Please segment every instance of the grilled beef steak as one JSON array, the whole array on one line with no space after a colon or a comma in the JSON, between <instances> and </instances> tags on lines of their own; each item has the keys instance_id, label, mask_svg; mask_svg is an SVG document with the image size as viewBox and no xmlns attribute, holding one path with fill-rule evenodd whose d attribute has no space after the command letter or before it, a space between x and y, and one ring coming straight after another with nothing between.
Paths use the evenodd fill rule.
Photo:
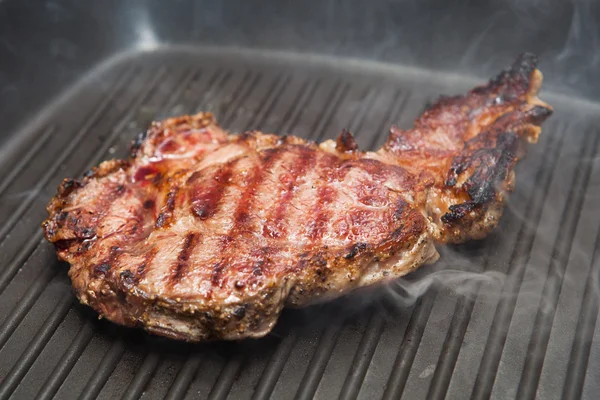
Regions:
<instances>
[{"instance_id":1,"label":"grilled beef steak","mask_svg":"<svg viewBox=\"0 0 600 400\"><path fill-rule=\"evenodd\" d=\"M102 162L81 180L65 179L48 206L49 218L43 223L46 239L55 244L59 258L72 264L69 273L77 296L108 319L127 326L140 326L152 333L192 341L263 336L271 330L284 306L299 307L341 295L355 288L394 279L438 258L433 242L456 242L483 237L497 224L507 192L513 189L513 168L527 141L535 143L542 123L552 109L535 97L542 80L534 56L525 53L508 69L487 84L459 97L443 98L423 113L412 130L404 131L394 127L386 144L377 152L360 152L350 132L344 131L337 140L318 145L293 136L283 137L253 131L233 136L222 130L209 113L178 117L156 123L133 143L130 160Z\"/></svg>"}]
</instances>

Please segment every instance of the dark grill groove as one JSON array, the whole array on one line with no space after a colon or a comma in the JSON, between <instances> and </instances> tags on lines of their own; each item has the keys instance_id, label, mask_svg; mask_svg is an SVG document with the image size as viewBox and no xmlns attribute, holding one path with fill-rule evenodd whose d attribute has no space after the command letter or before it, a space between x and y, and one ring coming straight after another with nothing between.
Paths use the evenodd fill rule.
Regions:
<instances>
[{"instance_id":1,"label":"dark grill groove","mask_svg":"<svg viewBox=\"0 0 600 400\"><path fill-rule=\"evenodd\" d=\"M0 398L4 398L10 396L23 377L27 372L43 349L50 338L69 310L72 304L72 297L65 297L47 318L37 333L36 336L29 345L28 349L21 356L18 363L13 367L9 373L4 379L0 388Z\"/></svg>"},{"instance_id":2,"label":"dark grill groove","mask_svg":"<svg viewBox=\"0 0 600 400\"><path fill-rule=\"evenodd\" d=\"M597 278L600 272L600 230L598 230L595 242L595 249L593 257L590 262L589 274L587 275L585 291L581 301L580 314L576 330L576 336L572 347L568 365L570 366L567 372L565 382L565 386L562 394L562 398L574 399L582 397L583 385L590 355L590 349L593 343L593 335L597 322L597 318L600 307L597 290Z\"/></svg>"},{"instance_id":3,"label":"dark grill groove","mask_svg":"<svg viewBox=\"0 0 600 400\"><path fill-rule=\"evenodd\" d=\"M292 101L294 107L290 108L288 112L281 119L281 121L275 131L276 133L283 134L287 132L291 132L297 124L299 119L306 104L312 99L319 85L319 81L318 79L310 83L303 84L298 95L294 101Z\"/></svg>"},{"instance_id":4,"label":"dark grill groove","mask_svg":"<svg viewBox=\"0 0 600 400\"><path fill-rule=\"evenodd\" d=\"M5 320L0 328L0 348L3 347L31 308L41 293L45 290L47 285L50 281L57 273L52 271L51 269L44 269L23 297Z\"/></svg>"},{"instance_id":5,"label":"dark grill groove","mask_svg":"<svg viewBox=\"0 0 600 400\"><path fill-rule=\"evenodd\" d=\"M212 93L212 96L206 97L200 102L198 104L197 110L190 110L190 112L201 111L201 107L206 104L213 99L218 95L218 91L222 89L230 80L232 75L231 71L227 71L221 75L222 71L219 69L211 79L207 88L207 92Z\"/></svg>"},{"instance_id":6,"label":"dark grill groove","mask_svg":"<svg viewBox=\"0 0 600 400\"><path fill-rule=\"evenodd\" d=\"M182 92L193 82L201 79L202 75L202 71L193 69L185 69L183 76L175 86L174 90L168 98L163 108L169 110L173 107L181 96Z\"/></svg>"},{"instance_id":7,"label":"dark grill groove","mask_svg":"<svg viewBox=\"0 0 600 400\"><path fill-rule=\"evenodd\" d=\"M348 128L353 134L358 135L363 127L366 118L375 102L376 96L377 98L376 90L369 85L365 89L361 98L362 99L361 104L359 108L355 113L349 123ZM339 132L332 132L328 134L339 134Z\"/></svg>"},{"instance_id":8,"label":"dark grill groove","mask_svg":"<svg viewBox=\"0 0 600 400\"><path fill-rule=\"evenodd\" d=\"M252 72L247 72L241 82L241 85L235 93L231 103L229 103L225 114L222 118L222 125L227 126L236 118L240 106L244 101L254 90L263 77L262 73L253 74ZM250 82L250 76L252 79Z\"/></svg>"},{"instance_id":9,"label":"dark grill groove","mask_svg":"<svg viewBox=\"0 0 600 400\"><path fill-rule=\"evenodd\" d=\"M404 106L406 104L408 97L407 95L403 95L400 90L396 90L395 94L393 99L392 106L381 121L377 128L373 133L373 137L368 146L367 149L375 149L376 143L382 139L385 140L387 139L388 130L395 121L399 121L401 113L403 112Z\"/></svg>"},{"instance_id":10,"label":"dark grill groove","mask_svg":"<svg viewBox=\"0 0 600 400\"><path fill-rule=\"evenodd\" d=\"M319 384L325 368L335 345L343 319L339 317L334 320L332 320L319 339L319 343L314 352L313 356L302 381L299 391L296 393L295 400L305 400L312 399Z\"/></svg>"},{"instance_id":11,"label":"dark grill groove","mask_svg":"<svg viewBox=\"0 0 600 400\"><path fill-rule=\"evenodd\" d=\"M211 400L222 400L226 399L231 389L235 379L244 361L244 357L239 354L234 354L229 362L226 363L210 393L208 398Z\"/></svg>"},{"instance_id":12,"label":"dark grill groove","mask_svg":"<svg viewBox=\"0 0 600 400\"><path fill-rule=\"evenodd\" d=\"M56 126L50 126L45 128L44 128L39 136L21 159L17 165L13 167L9 173L4 178L0 184L0 196L2 196L9 185L22 173L23 169L27 167L42 148L45 145L56 130Z\"/></svg>"},{"instance_id":13,"label":"dark grill groove","mask_svg":"<svg viewBox=\"0 0 600 400\"><path fill-rule=\"evenodd\" d=\"M585 193L589 183L592 166L591 160L596 152L600 135L586 134L586 140L579 156L579 162L560 221L560 229L553 247L554 251L548 269L548 273L535 321L532 338L529 345L523 373L517 394L518 398L535 398L545 353L561 288L560 274L564 273L563 266L567 266L569 255L571 251L576 230L580 217Z\"/></svg>"},{"instance_id":14,"label":"dark grill groove","mask_svg":"<svg viewBox=\"0 0 600 400\"><path fill-rule=\"evenodd\" d=\"M254 116L249 124L247 129L251 130L258 129L263 126L267 118L271 115L273 108L280 98L282 94L288 85L290 81L290 76L285 76L283 79L280 75L274 82L271 87L269 91L269 98L264 102L260 104L260 108L261 112L257 112Z\"/></svg>"},{"instance_id":15,"label":"dark grill groove","mask_svg":"<svg viewBox=\"0 0 600 400\"><path fill-rule=\"evenodd\" d=\"M349 89L349 85L337 82L326 102L321 114L317 117L309 134L311 135L311 139L318 142L323 136L325 132L325 128L327 127L338 108L347 94Z\"/></svg>"},{"instance_id":16,"label":"dark grill groove","mask_svg":"<svg viewBox=\"0 0 600 400\"><path fill-rule=\"evenodd\" d=\"M121 339L117 339L113 344L109 350L104 356L101 362L97 368L97 373L94 374L84 389L80 398L82 400L91 400L96 398L104 385L115 368L125 350L125 344Z\"/></svg>"},{"instance_id":17,"label":"dark grill groove","mask_svg":"<svg viewBox=\"0 0 600 400\"><path fill-rule=\"evenodd\" d=\"M71 345L60 360L56 368L48 378L42 387L37 396L40 400L53 398L62 383L73 367L93 336L94 330L93 332L92 323L88 321L84 324L76 337L73 341Z\"/></svg>"},{"instance_id":18,"label":"dark grill groove","mask_svg":"<svg viewBox=\"0 0 600 400\"><path fill-rule=\"evenodd\" d=\"M434 289L430 295L417 301L407 327L405 335L392 370L392 373L386 385L386 390L383 397L385 399L395 399L399 398L406 384L410 370L426 326L437 293Z\"/></svg>"},{"instance_id":19,"label":"dark grill groove","mask_svg":"<svg viewBox=\"0 0 600 400\"><path fill-rule=\"evenodd\" d=\"M496 311L482 360L472 397L477 398L486 398L490 396L495 377L507 336L510 324L517 300L516 296L510 296L509 293L518 293L527 265L529 261L537 227L540 221L551 183L551 179L554 174L556 163L551 163L551 172L548 178L548 182L544 187L540 198L541 202L533 219L533 226L528 226L524 239L516 244L509 262L509 278L504 289L502 298ZM517 258L519 254L527 254L527 260L519 262ZM563 129L557 129L558 135ZM568 129L563 126L564 131ZM553 160L558 159L554 156Z\"/></svg>"},{"instance_id":20,"label":"dark grill groove","mask_svg":"<svg viewBox=\"0 0 600 400\"><path fill-rule=\"evenodd\" d=\"M175 379L166 396L167 399L171 400L183 398L187 391L202 361L200 355L194 354L188 358Z\"/></svg>"},{"instance_id":21,"label":"dark grill groove","mask_svg":"<svg viewBox=\"0 0 600 400\"><path fill-rule=\"evenodd\" d=\"M152 378L160 361L160 356L155 353L150 353L145 357L144 361L133 378L126 392L123 396L123 400L133 400L139 398L147 385L149 380Z\"/></svg>"},{"instance_id":22,"label":"dark grill groove","mask_svg":"<svg viewBox=\"0 0 600 400\"><path fill-rule=\"evenodd\" d=\"M20 253L16 257L9 265L5 267L0 277L0 292L1 294L11 281L14 276L18 271L19 267L26 261L35 249L42 243L43 243L42 234L38 233L31 237L21 249Z\"/></svg>"},{"instance_id":23,"label":"dark grill groove","mask_svg":"<svg viewBox=\"0 0 600 400\"><path fill-rule=\"evenodd\" d=\"M380 338L384 325L384 319L376 311L371 317L355 355L351 365L351 370L347 377L340 395L340 399L355 399L358 395L366 373Z\"/></svg>"},{"instance_id":24,"label":"dark grill groove","mask_svg":"<svg viewBox=\"0 0 600 400\"><path fill-rule=\"evenodd\" d=\"M267 366L266 366L256 387L252 398L256 400L269 398L282 371L295 344L296 335L292 332L282 340L277 347L277 348L270 358Z\"/></svg>"}]
</instances>

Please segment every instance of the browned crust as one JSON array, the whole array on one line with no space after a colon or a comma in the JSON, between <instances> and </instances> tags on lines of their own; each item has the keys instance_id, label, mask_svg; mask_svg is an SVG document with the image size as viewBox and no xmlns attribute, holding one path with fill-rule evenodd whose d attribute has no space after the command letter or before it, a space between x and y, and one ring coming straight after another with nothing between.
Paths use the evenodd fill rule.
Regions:
<instances>
[{"instance_id":1,"label":"browned crust","mask_svg":"<svg viewBox=\"0 0 600 400\"><path fill-rule=\"evenodd\" d=\"M542 76L535 68L536 58L526 54L495 79L463 96L443 98L425 112L410 132L393 128L387 144L377 153L361 153L351 133L344 130L335 143L331 141L318 145L293 136L280 137L249 131L233 137L220 129L211 114L203 113L156 122L132 143L130 159L106 161L84 175L81 180L65 179L48 205L49 218L43 223L45 237L56 246L58 257L73 264L69 272L78 299L111 320L126 326L137 326L156 334L188 341L261 337L271 330L284 306L298 307L340 295L356 288L401 276L438 257L432 242L457 242L484 237L496 225L508 193L514 187L514 166L525 151L525 141L536 141L540 124L551 114L551 108L535 98ZM223 256L204 268L210 268L211 290L220 291L237 256L244 264L234 288L244 294L236 301L223 302L221 297L209 295L180 298L168 291L187 281L192 265L191 257L206 237L202 232L191 230L184 235L169 263L165 294L154 293L143 284L160 250L145 243L150 232L168 232L177 221L176 214L183 201L189 201L190 217L199 223L214 219L225 202L225 190L238 185L241 194L231 211L231 228L219 237L217 253ZM268 176L264 173L286 155L298 160L278 178L282 187L276 206L269 210L261 234L273 243L289 234L283 222L299 178L316 170L320 174L314 182L316 200L310 207L311 222L307 225L306 236L315 245L293 255L294 264L285 268L270 260L283 249L263 245L240 255L234 244L252 228L251 212L258 201L255 194ZM341 195L330 186L358 168L373 179L359 195L364 204L378 204L367 188L392 178L399 184L397 200L385 227L387 236L374 242L357 241L341 249L319 245L329 221L340 211L329 208ZM196 146L222 146L231 145L252 149L252 154L234 158L200 174L186 172L203 157L183 155L184 161L167 161L158 166L144 164L144 160L171 151ZM124 199L133 204L125 223L109 238L99 236L113 204ZM266 277L266 284L255 290L246 291L259 277ZM137 254L136 263L131 265L123 260L129 250ZM251 166L241 175L237 168L244 162ZM150 198L144 197L144 190L158 194ZM145 189L130 184L143 181ZM94 207L79 204L90 201ZM351 218L362 219L358 212Z\"/></svg>"}]
</instances>

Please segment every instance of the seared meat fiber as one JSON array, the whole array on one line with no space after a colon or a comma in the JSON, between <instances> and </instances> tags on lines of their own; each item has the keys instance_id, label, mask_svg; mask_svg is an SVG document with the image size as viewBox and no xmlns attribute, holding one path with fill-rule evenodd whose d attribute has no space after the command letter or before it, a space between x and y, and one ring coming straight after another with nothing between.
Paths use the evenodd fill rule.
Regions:
<instances>
[{"instance_id":1,"label":"seared meat fiber","mask_svg":"<svg viewBox=\"0 0 600 400\"><path fill-rule=\"evenodd\" d=\"M271 330L284 306L297 307L337 297L355 288L394 279L438 258L433 242L456 242L482 237L497 224L507 192L512 190L515 160L524 152L524 141L536 141L540 124L551 112L550 107L535 98L542 76L535 68L535 56L525 55L490 83L461 97L442 98L419 118L412 130L402 131L394 127L385 146L377 152L360 152L351 134L345 130L337 140L318 145L293 136L283 137L253 131L233 136L222 130L209 113L178 117L155 123L133 143L129 161L112 160L102 163L79 180L65 179L48 206L49 218L43 223L46 239L55 244L59 258L72 264L69 273L78 298L112 321L129 326L140 326L152 333L192 341L264 336Z\"/></svg>"}]
</instances>

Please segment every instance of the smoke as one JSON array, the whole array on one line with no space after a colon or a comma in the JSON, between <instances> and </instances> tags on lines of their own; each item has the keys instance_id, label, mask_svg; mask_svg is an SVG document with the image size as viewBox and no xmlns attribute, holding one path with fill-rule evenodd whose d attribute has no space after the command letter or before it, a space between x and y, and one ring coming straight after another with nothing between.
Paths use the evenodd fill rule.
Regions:
<instances>
[{"instance_id":1,"label":"smoke","mask_svg":"<svg viewBox=\"0 0 600 400\"><path fill-rule=\"evenodd\" d=\"M9 200L19 200L28 199L36 196L45 198L49 194L44 191L37 189L31 189L23 191L20 192L3 194L0 198L0 201Z\"/></svg>"},{"instance_id":2,"label":"smoke","mask_svg":"<svg viewBox=\"0 0 600 400\"><path fill-rule=\"evenodd\" d=\"M541 66L546 78L546 90L592 100L597 100L598 88L597 84L600 61L600 33L597 22L600 12L600 3L590 0L494 0L478 3L478 7L449 2L443 13L435 14L429 22L433 31L444 33L434 35L431 45L423 44L423 54L419 54L419 49L404 50L401 46L403 38L396 37L400 43L393 43L400 53L408 53L408 58L403 54L400 63L413 62L418 66L431 66L435 70L452 71L462 75L476 74L484 78L489 76L508 63L507 59L523 51L533 52L540 56ZM417 42L423 38L417 37Z\"/></svg>"},{"instance_id":3,"label":"smoke","mask_svg":"<svg viewBox=\"0 0 600 400\"><path fill-rule=\"evenodd\" d=\"M415 302L432 288L445 288L450 290L459 295L474 299L480 287L484 286L487 292L500 292L506 280L506 275L500 272L496 271L475 272L457 269L442 269L422 276L415 280L408 278L400 279L393 282L386 286L386 292L396 305L404 307L412 306Z\"/></svg>"},{"instance_id":4,"label":"smoke","mask_svg":"<svg viewBox=\"0 0 600 400\"><path fill-rule=\"evenodd\" d=\"M594 14L591 0L573 1L574 7L570 25L564 48L557 56L557 60L562 61L573 57L584 56L590 60L588 67L597 66L600 59L600 42L598 37L597 22L593 17Z\"/></svg>"}]
</instances>

